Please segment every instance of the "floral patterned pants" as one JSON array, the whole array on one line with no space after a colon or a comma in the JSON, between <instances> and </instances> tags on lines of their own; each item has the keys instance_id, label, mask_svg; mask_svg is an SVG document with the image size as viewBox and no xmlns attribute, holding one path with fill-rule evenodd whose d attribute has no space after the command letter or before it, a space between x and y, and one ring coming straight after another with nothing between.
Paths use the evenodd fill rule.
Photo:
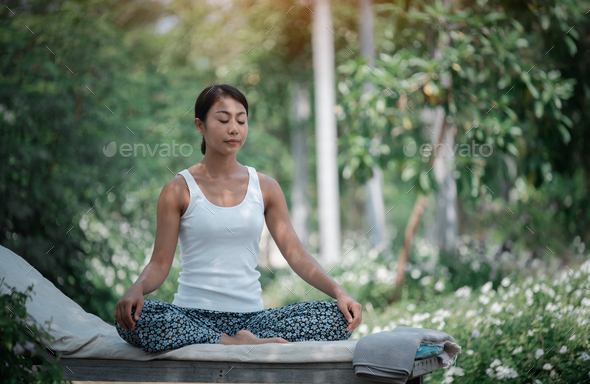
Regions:
<instances>
[{"instance_id":1,"label":"floral patterned pants","mask_svg":"<svg viewBox=\"0 0 590 384\"><path fill-rule=\"evenodd\" d=\"M310 301L291 304L283 307L269 308L253 312L226 312L176 306L165 302L144 298L144 305L139 320L135 321L135 329L126 331L115 321L115 326L122 339L131 344L142 349L148 354L174 349L193 344L219 343L222 332L232 337L240 330L249 330L259 338L281 337L291 342L316 340L321 341L348 340L353 332L347 331L348 322L338 307L336 301ZM133 307L131 313L135 314L136 307Z\"/></svg>"}]
</instances>

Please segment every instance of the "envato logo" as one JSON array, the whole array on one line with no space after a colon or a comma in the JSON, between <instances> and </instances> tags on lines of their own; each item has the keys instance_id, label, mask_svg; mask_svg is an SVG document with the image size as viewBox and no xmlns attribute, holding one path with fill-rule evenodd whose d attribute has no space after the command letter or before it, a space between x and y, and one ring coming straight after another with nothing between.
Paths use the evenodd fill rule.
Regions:
<instances>
[{"instance_id":1,"label":"envato logo","mask_svg":"<svg viewBox=\"0 0 590 384\"><path fill-rule=\"evenodd\" d=\"M178 157L179 155L183 157L191 157L194 148L189 144L185 143L181 145L177 144L173 139L172 145L165 143L162 144L158 143L152 148L150 144L136 143L132 145L128 143L124 143L119 146L119 154L123 157L138 157L138 152L142 157L146 157L146 152L149 157ZM117 153L117 144L113 141L103 148L103 152L106 157L114 157ZM176 151L178 147L178 154Z\"/></svg>"},{"instance_id":2,"label":"envato logo","mask_svg":"<svg viewBox=\"0 0 590 384\"><path fill-rule=\"evenodd\" d=\"M482 157L487 158L493 154L493 147L489 144L479 144L472 140L471 144L465 143L457 144L453 147L448 144L440 144L432 145L428 143L426 144L422 144L419 149L414 141L403 147L403 152L406 157L414 157L419 152L421 157L429 157L432 155L445 158L447 157L454 158L456 154L460 157Z\"/></svg>"}]
</instances>

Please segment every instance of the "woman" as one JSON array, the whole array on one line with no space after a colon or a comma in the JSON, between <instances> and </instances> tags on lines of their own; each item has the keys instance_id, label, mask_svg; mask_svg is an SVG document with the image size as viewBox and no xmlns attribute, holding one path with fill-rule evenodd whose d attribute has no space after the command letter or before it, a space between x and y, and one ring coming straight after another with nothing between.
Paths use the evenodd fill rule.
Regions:
<instances>
[{"instance_id":1,"label":"woman","mask_svg":"<svg viewBox=\"0 0 590 384\"><path fill-rule=\"evenodd\" d=\"M207 87L200 94L195 105L195 124L203 139L201 147L203 160L180 173L165 185L158 200L155 244L151 260L137 280L117 303L114 315L117 331L124 340L142 349L148 354L200 343L241 344L282 343L310 340L346 340L361 322L362 306L331 278L304 248L290 222L286 200L279 184L274 179L237 162L236 155L245 143L248 131L248 104L243 94L233 87L224 84ZM264 220L281 252L293 270L307 282L338 301L312 301L265 309L261 298L260 273L255 270ZM178 280L179 286L172 304L142 298L162 285L168 274L174 257L177 240L180 241L183 269Z\"/></svg>"}]
</instances>

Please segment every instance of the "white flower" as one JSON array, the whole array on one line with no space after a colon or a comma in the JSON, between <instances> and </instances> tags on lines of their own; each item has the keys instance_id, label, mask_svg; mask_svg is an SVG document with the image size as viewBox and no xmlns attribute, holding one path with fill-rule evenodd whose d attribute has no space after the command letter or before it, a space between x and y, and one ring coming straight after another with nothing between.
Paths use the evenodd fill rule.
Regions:
<instances>
[{"instance_id":1,"label":"white flower","mask_svg":"<svg viewBox=\"0 0 590 384\"><path fill-rule=\"evenodd\" d=\"M519 347L514 349L512 353L514 355L519 353L522 352L523 348L522 346Z\"/></svg>"},{"instance_id":2,"label":"white flower","mask_svg":"<svg viewBox=\"0 0 590 384\"><path fill-rule=\"evenodd\" d=\"M504 287L508 287L509 286L511 282L509 278L507 277L506 277L501 281L501 285Z\"/></svg>"},{"instance_id":3,"label":"white flower","mask_svg":"<svg viewBox=\"0 0 590 384\"><path fill-rule=\"evenodd\" d=\"M496 302L494 302L490 308L490 311L495 314L496 314L502 311L502 305L500 303Z\"/></svg>"},{"instance_id":4,"label":"white flower","mask_svg":"<svg viewBox=\"0 0 590 384\"><path fill-rule=\"evenodd\" d=\"M492 281L488 282L482 286L481 291L484 294L488 293L491 290L492 286Z\"/></svg>"},{"instance_id":5,"label":"white flower","mask_svg":"<svg viewBox=\"0 0 590 384\"><path fill-rule=\"evenodd\" d=\"M550 312L554 312L559 309L559 305L555 304L554 304L550 302L546 305L545 310Z\"/></svg>"},{"instance_id":6,"label":"white flower","mask_svg":"<svg viewBox=\"0 0 590 384\"><path fill-rule=\"evenodd\" d=\"M32 352L35 348L35 344L27 340L25 344L25 349Z\"/></svg>"},{"instance_id":7,"label":"white flower","mask_svg":"<svg viewBox=\"0 0 590 384\"><path fill-rule=\"evenodd\" d=\"M497 378L500 379L509 378L507 379L519 377L518 376L518 374L514 369L502 366L498 366L500 367L496 368L497 374Z\"/></svg>"},{"instance_id":8,"label":"white flower","mask_svg":"<svg viewBox=\"0 0 590 384\"><path fill-rule=\"evenodd\" d=\"M507 312L515 308L515 305L512 303L510 303L506 306L505 311Z\"/></svg>"},{"instance_id":9,"label":"white flower","mask_svg":"<svg viewBox=\"0 0 590 384\"><path fill-rule=\"evenodd\" d=\"M459 298L462 297L469 297L471 294L471 287L467 286L466 286L459 288L455 293L455 297Z\"/></svg>"},{"instance_id":10,"label":"white flower","mask_svg":"<svg viewBox=\"0 0 590 384\"><path fill-rule=\"evenodd\" d=\"M583 352L581 356L579 358L583 360L584 361L590 360L590 356L585 352Z\"/></svg>"},{"instance_id":11,"label":"white flower","mask_svg":"<svg viewBox=\"0 0 590 384\"><path fill-rule=\"evenodd\" d=\"M536 379L533 384L543 384L542 381L541 381L538 379Z\"/></svg>"},{"instance_id":12,"label":"white flower","mask_svg":"<svg viewBox=\"0 0 590 384\"><path fill-rule=\"evenodd\" d=\"M24 353L25 350L20 343L17 342L13 348L13 352L16 356L17 355Z\"/></svg>"},{"instance_id":13,"label":"white flower","mask_svg":"<svg viewBox=\"0 0 590 384\"><path fill-rule=\"evenodd\" d=\"M413 312L416 308L416 305L414 304L410 304L407 306L407 310L411 312L412 310Z\"/></svg>"},{"instance_id":14,"label":"white flower","mask_svg":"<svg viewBox=\"0 0 590 384\"><path fill-rule=\"evenodd\" d=\"M584 298L583 300L582 298L581 305L584 306L589 307L590 305L590 298Z\"/></svg>"},{"instance_id":15,"label":"white flower","mask_svg":"<svg viewBox=\"0 0 590 384\"><path fill-rule=\"evenodd\" d=\"M527 306L532 306L534 302L532 298L527 298L525 302Z\"/></svg>"},{"instance_id":16,"label":"white flower","mask_svg":"<svg viewBox=\"0 0 590 384\"><path fill-rule=\"evenodd\" d=\"M418 269L413 269L411 272L411 277L414 279L418 279L421 275L421 271Z\"/></svg>"},{"instance_id":17,"label":"white flower","mask_svg":"<svg viewBox=\"0 0 590 384\"><path fill-rule=\"evenodd\" d=\"M543 349L537 349L536 354L535 352L535 357L537 360L544 355L544 353Z\"/></svg>"},{"instance_id":18,"label":"white flower","mask_svg":"<svg viewBox=\"0 0 590 384\"><path fill-rule=\"evenodd\" d=\"M471 309L467 311L465 315L466 318L470 318L476 315L478 313L475 310Z\"/></svg>"},{"instance_id":19,"label":"white flower","mask_svg":"<svg viewBox=\"0 0 590 384\"><path fill-rule=\"evenodd\" d=\"M569 341L573 341L576 337L575 333L574 335L572 335L569 339Z\"/></svg>"},{"instance_id":20,"label":"white flower","mask_svg":"<svg viewBox=\"0 0 590 384\"><path fill-rule=\"evenodd\" d=\"M483 305L487 305L489 303L490 299L490 298L485 295L480 295L479 298L479 303L480 301Z\"/></svg>"},{"instance_id":21,"label":"white flower","mask_svg":"<svg viewBox=\"0 0 590 384\"><path fill-rule=\"evenodd\" d=\"M534 336L534 334L532 330L528 330L527 332L528 336Z\"/></svg>"},{"instance_id":22,"label":"white flower","mask_svg":"<svg viewBox=\"0 0 590 384\"><path fill-rule=\"evenodd\" d=\"M446 376L442 382L440 383L443 384L449 384L453 382L454 380L452 376Z\"/></svg>"},{"instance_id":23,"label":"white flower","mask_svg":"<svg viewBox=\"0 0 590 384\"><path fill-rule=\"evenodd\" d=\"M491 369L492 368L501 364L501 361L499 359L495 359L490 365Z\"/></svg>"},{"instance_id":24,"label":"white flower","mask_svg":"<svg viewBox=\"0 0 590 384\"><path fill-rule=\"evenodd\" d=\"M497 332L498 335L502 335L503 333L504 332L500 329L498 329Z\"/></svg>"},{"instance_id":25,"label":"white flower","mask_svg":"<svg viewBox=\"0 0 590 384\"><path fill-rule=\"evenodd\" d=\"M567 346L563 345L559 351L560 354L563 354L567 352Z\"/></svg>"},{"instance_id":26,"label":"white flower","mask_svg":"<svg viewBox=\"0 0 590 384\"><path fill-rule=\"evenodd\" d=\"M439 292L444 290L445 286L443 281L442 280L438 280L436 284L434 285L434 289Z\"/></svg>"},{"instance_id":27,"label":"white flower","mask_svg":"<svg viewBox=\"0 0 590 384\"><path fill-rule=\"evenodd\" d=\"M550 370L552 369L552 365L549 363L547 363L543 365L543 369L546 370Z\"/></svg>"},{"instance_id":28,"label":"white flower","mask_svg":"<svg viewBox=\"0 0 590 384\"><path fill-rule=\"evenodd\" d=\"M487 370L486 368L486 373L492 378L496 377L495 376L494 370L492 368L488 368Z\"/></svg>"},{"instance_id":29,"label":"white flower","mask_svg":"<svg viewBox=\"0 0 590 384\"><path fill-rule=\"evenodd\" d=\"M480 334L481 333L477 330L474 330L471 335L471 338L478 338Z\"/></svg>"},{"instance_id":30,"label":"white flower","mask_svg":"<svg viewBox=\"0 0 590 384\"><path fill-rule=\"evenodd\" d=\"M440 316L443 318L448 317L450 317L452 314L449 310L439 309L436 312L435 310L435 315Z\"/></svg>"},{"instance_id":31,"label":"white flower","mask_svg":"<svg viewBox=\"0 0 590 384\"><path fill-rule=\"evenodd\" d=\"M468 350L466 351L467 355L473 355L474 353L474 351L472 350Z\"/></svg>"},{"instance_id":32,"label":"white flower","mask_svg":"<svg viewBox=\"0 0 590 384\"><path fill-rule=\"evenodd\" d=\"M450 376L454 376L452 375L459 376L464 376L464 371L459 367L450 367L445 373L445 375Z\"/></svg>"}]
</instances>

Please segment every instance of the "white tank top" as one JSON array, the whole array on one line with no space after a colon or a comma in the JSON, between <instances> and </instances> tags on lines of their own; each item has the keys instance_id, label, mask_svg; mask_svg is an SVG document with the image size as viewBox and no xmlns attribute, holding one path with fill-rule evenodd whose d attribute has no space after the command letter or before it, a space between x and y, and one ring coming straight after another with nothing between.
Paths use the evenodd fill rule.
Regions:
<instances>
[{"instance_id":1,"label":"white tank top","mask_svg":"<svg viewBox=\"0 0 590 384\"><path fill-rule=\"evenodd\" d=\"M238 205L231 207L219 207L208 201L187 168L180 173L185 179L190 192L190 201L187 209L180 219L179 240L182 260L181 264L182 268L178 280L179 285L172 304L179 306L229 312L251 312L265 309L261 295L260 274L255 268L258 263L259 245L264 222L264 205L257 173L254 168L246 166L249 173L248 188L244 200Z\"/></svg>"}]
</instances>

